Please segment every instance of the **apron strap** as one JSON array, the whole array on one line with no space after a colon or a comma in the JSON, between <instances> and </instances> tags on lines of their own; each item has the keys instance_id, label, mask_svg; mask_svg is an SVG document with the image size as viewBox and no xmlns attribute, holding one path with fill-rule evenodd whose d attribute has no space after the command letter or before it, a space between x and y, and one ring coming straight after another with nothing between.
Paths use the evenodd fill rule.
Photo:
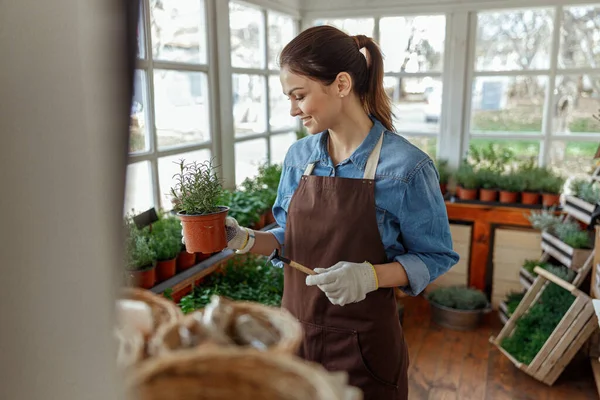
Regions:
<instances>
[{"instance_id":1,"label":"apron strap","mask_svg":"<svg viewBox=\"0 0 600 400\"><path fill-rule=\"evenodd\" d=\"M378 163L384 135L383 131L375 147L371 153L366 163L364 175L364 179L368 179L372 180L375 178L375 174Z\"/></svg>"},{"instance_id":2,"label":"apron strap","mask_svg":"<svg viewBox=\"0 0 600 400\"><path fill-rule=\"evenodd\" d=\"M309 176L310 175L311 175L315 165L314 163L309 163L306 168L303 175Z\"/></svg>"}]
</instances>

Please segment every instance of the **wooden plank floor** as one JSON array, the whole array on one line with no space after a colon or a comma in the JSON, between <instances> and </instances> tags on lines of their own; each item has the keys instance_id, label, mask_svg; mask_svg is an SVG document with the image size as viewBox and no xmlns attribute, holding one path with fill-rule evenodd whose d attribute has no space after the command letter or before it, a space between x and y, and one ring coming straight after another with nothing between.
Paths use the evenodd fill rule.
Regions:
<instances>
[{"instance_id":1,"label":"wooden plank floor","mask_svg":"<svg viewBox=\"0 0 600 400\"><path fill-rule=\"evenodd\" d=\"M409 400L416 400L559 400L599 399L590 363L586 357L578 355L563 373L552 387L542 384L519 370L493 346L489 342L489 336L497 335L501 328L495 310L487 315L485 323L476 331L468 332L460 332L441 328L430 322L429 304L421 297L402 299L405 305L404 324L405 339L409 348L410 363L409 374Z\"/></svg>"}]
</instances>

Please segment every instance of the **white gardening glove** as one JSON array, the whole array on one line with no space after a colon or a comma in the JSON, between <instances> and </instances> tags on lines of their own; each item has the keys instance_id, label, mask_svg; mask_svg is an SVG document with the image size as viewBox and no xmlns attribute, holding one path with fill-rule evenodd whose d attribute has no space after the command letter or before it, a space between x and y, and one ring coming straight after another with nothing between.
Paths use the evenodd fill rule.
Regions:
<instances>
[{"instance_id":1,"label":"white gardening glove","mask_svg":"<svg viewBox=\"0 0 600 400\"><path fill-rule=\"evenodd\" d=\"M306 277L306 285L311 286L318 286L326 295L332 304L343 306L344 305L361 301L366 298L367 293L371 292L378 289L378 283L376 273L374 267L368 262L361 263L339 262L333 266L325 269L317 268L314 270L318 275L310 275Z\"/></svg>"},{"instance_id":2,"label":"white gardening glove","mask_svg":"<svg viewBox=\"0 0 600 400\"><path fill-rule=\"evenodd\" d=\"M227 248L234 250L238 253L246 253L253 247L255 240L255 235L253 230L242 227L238 224L237 220L232 217L227 217L225 223L227 242ZM182 230L182 243L185 244L185 239L183 235L183 228Z\"/></svg>"}]
</instances>

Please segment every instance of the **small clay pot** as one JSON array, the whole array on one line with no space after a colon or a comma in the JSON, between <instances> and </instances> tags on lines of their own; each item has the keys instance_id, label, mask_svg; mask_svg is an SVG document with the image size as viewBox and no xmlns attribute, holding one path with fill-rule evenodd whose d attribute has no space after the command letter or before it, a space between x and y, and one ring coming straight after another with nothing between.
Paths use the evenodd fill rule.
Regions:
<instances>
[{"instance_id":1,"label":"small clay pot","mask_svg":"<svg viewBox=\"0 0 600 400\"><path fill-rule=\"evenodd\" d=\"M229 208L224 206L218 206L219 211L213 213L200 215L188 215L184 212L180 212L176 215L181 219L186 246L186 249L190 252L194 252L211 253L223 250L227 245L225 222Z\"/></svg>"},{"instance_id":2,"label":"small clay pot","mask_svg":"<svg viewBox=\"0 0 600 400\"><path fill-rule=\"evenodd\" d=\"M518 201L518 192L503 191L499 191L499 202L502 203L517 203Z\"/></svg>"},{"instance_id":3,"label":"small clay pot","mask_svg":"<svg viewBox=\"0 0 600 400\"><path fill-rule=\"evenodd\" d=\"M494 189L485 189L481 188L480 191L479 197L480 201L487 202L495 202L497 199L498 195L498 191Z\"/></svg>"},{"instance_id":4,"label":"small clay pot","mask_svg":"<svg viewBox=\"0 0 600 400\"><path fill-rule=\"evenodd\" d=\"M180 272L188 269L195 265L196 261L196 254L194 253L189 253L185 250L184 250L179 253L176 263L176 268L177 272Z\"/></svg>"},{"instance_id":5,"label":"small clay pot","mask_svg":"<svg viewBox=\"0 0 600 400\"><path fill-rule=\"evenodd\" d=\"M156 284L167 280L173 277L176 273L176 265L177 257L170 260L158 261L156 265Z\"/></svg>"},{"instance_id":6,"label":"small clay pot","mask_svg":"<svg viewBox=\"0 0 600 400\"><path fill-rule=\"evenodd\" d=\"M542 203L544 207L548 207L557 206L560 204L560 194L559 194L542 193Z\"/></svg>"},{"instance_id":7,"label":"small clay pot","mask_svg":"<svg viewBox=\"0 0 600 400\"><path fill-rule=\"evenodd\" d=\"M535 192L522 192L521 195L521 203L523 204L530 205L534 205L539 204L539 197L540 197L539 193Z\"/></svg>"},{"instance_id":8,"label":"small clay pot","mask_svg":"<svg viewBox=\"0 0 600 400\"><path fill-rule=\"evenodd\" d=\"M131 286L137 287L145 289L150 289L155 286L156 281L156 277L155 273L156 269L156 265L154 262L152 265L142 269L136 270L127 271L127 283Z\"/></svg>"},{"instance_id":9,"label":"small clay pot","mask_svg":"<svg viewBox=\"0 0 600 400\"><path fill-rule=\"evenodd\" d=\"M477 200L478 198L478 189L466 189L461 187L458 193L458 197L462 200Z\"/></svg>"}]
</instances>

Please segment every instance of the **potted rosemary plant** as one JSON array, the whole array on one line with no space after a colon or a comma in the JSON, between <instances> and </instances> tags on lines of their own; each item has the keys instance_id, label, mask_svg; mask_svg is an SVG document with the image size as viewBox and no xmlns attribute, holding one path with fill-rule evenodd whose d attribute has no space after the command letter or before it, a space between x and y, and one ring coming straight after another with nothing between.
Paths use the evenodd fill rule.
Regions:
<instances>
[{"instance_id":1,"label":"potted rosemary plant","mask_svg":"<svg viewBox=\"0 0 600 400\"><path fill-rule=\"evenodd\" d=\"M461 286L448 286L446 287L439 287L429 292L426 297L431 306L433 322L444 327L455 330L472 330L478 327L484 314L492 310L486 296L482 291Z\"/></svg>"},{"instance_id":2,"label":"potted rosemary plant","mask_svg":"<svg viewBox=\"0 0 600 400\"><path fill-rule=\"evenodd\" d=\"M189 253L213 253L223 250L227 245L225 223L229 207L218 204L223 192L222 184L216 173L211 161L185 163L185 160L179 160L179 173L174 175L176 183L171 189L171 193L174 198L179 210L177 216L181 219L186 248Z\"/></svg>"}]
</instances>

